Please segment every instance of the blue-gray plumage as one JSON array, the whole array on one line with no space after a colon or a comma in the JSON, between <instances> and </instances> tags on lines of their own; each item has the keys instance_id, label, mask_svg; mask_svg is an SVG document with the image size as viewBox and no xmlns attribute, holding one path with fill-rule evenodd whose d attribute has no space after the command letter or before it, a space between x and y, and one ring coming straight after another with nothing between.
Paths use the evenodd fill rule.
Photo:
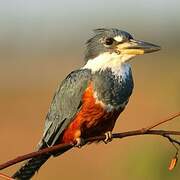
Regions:
<instances>
[{"instance_id":1,"label":"blue-gray plumage","mask_svg":"<svg viewBox=\"0 0 180 180\"><path fill-rule=\"evenodd\" d=\"M132 35L131 35L127 32L113 28L111 29L100 28L100 29L94 29L95 35L86 42L87 46L85 53L85 57L84 59L86 63L89 59L92 59L96 57L102 53L107 52L112 52L113 48L119 43L123 43L121 42L115 41L113 42L114 44L108 48L101 42L105 41L104 42L108 39L112 39L117 36L121 36L123 39L121 40L125 41L128 40L133 39Z\"/></svg>"},{"instance_id":2,"label":"blue-gray plumage","mask_svg":"<svg viewBox=\"0 0 180 180\"><path fill-rule=\"evenodd\" d=\"M121 75L117 77L116 74L115 76L111 70L112 69L107 68L106 70L101 71L97 71L93 76L93 81L95 92L97 92L97 96L99 100L101 100L104 104L108 104L117 109L123 106L127 103L129 98L132 93L133 87L133 80L131 70L130 68L125 77L125 78L120 74Z\"/></svg>"},{"instance_id":3,"label":"blue-gray plumage","mask_svg":"<svg viewBox=\"0 0 180 180\"><path fill-rule=\"evenodd\" d=\"M68 143L76 141L78 145L81 145L82 138L87 138L91 136L100 135L105 133L109 135L113 129L116 121L119 115L124 109L128 102L133 90L133 81L131 67L128 62L131 59L138 55L156 51L160 49L160 47L146 42L135 40L133 38L129 33L116 29L113 28L109 29L96 29L93 37L87 41L85 55L85 64L81 69L71 72L64 80L58 88L54 96L48 113L46 117L44 131L43 135L38 145L38 149L40 149L60 143ZM13 176L14 179L26 180L30 179L35 173L47 160L52 155L46 154L28 160ZM63 150L53 155L56 156L65 152L67 150Z\"/></svg>"},{"instance_id":4,"label":"blue-gray plumage","mask_svg":"<svg viewBox=\"0 0 180 180\"><path fill-rule=\"evenodd\" d=\"M68 75L57 90L54 97L50 107L50 109L47 115L46 120L43 137L43 141L39 142L41 143L46 142L48 146L51 146L55 144L58 139L60 135L72 120L76 113L80 110L82 103L81 98L85 90L86 89L91 78L91 70L87 69L81 69L83 70L78 70L74 71Z\"/></svg>"}]
</instances>

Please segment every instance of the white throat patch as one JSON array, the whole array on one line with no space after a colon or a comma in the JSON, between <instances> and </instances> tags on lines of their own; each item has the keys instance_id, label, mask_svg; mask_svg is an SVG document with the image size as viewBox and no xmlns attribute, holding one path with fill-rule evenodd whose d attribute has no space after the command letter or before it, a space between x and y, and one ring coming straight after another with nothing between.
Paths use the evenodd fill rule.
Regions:
<instances>
[{"instance_id":1,"label":"white throat patch","mask_svg":"<svg viewBox=\"0 0 180 180\"><path fill-rule=\"evenodd\" d=\"M122 71L129 71L130 67L130 65L126 63L124 63L134 57L134 55L124 55L126 54L121 55L121 54L119 55L115 53L111 53L107 52L100 55L93 59L88 60L88 61L84 67L82 68L85 69L91 69L92 73L93 72L104 70L108 68L110 68L115 75L122 75Z\"/></svg>"}]
</instances>

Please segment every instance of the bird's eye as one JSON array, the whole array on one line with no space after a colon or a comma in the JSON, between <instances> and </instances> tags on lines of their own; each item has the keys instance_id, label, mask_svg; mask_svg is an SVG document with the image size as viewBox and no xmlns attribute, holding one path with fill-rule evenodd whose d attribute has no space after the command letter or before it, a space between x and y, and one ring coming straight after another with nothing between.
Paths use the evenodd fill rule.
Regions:
<instances>
[{"instance_id":1,"label":"bird's eye","mask_svg":"<svg viewBox=\"0 0 180 180\"><path fill-rule=\"evenodd\" d=\"M113 38L107 38L105 41L105 45L109 45L108 46L113 44L114 40Z\"/></svg>"}]
</instances>

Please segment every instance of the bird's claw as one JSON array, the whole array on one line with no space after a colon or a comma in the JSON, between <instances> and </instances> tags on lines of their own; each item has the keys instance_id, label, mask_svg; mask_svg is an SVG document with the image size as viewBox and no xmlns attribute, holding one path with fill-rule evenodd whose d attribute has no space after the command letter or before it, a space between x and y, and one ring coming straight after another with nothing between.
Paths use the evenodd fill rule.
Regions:
<instances>
[{"instance_id":1,"label":"bird's claw","mask_svg":"<svg viewBox=\"0 0 180 180\"><path fill-rule=\"evenodd\" d=\"M109 131L105 133L106 138L103 140L105 144L106 144L112 141L112 133L113 132Z\"/></svg>"},{"instance_id":2,"label":"bird's claw","mask_svg":"<svg viewBox=\"0 0 180 180\"><path fill-rule=\"evenodd\" d=\"M85 146L85 142L83 138L76 138L75 141L76 142L75 147L81 148L84 144Z\"/></svg>"}]
</instances>

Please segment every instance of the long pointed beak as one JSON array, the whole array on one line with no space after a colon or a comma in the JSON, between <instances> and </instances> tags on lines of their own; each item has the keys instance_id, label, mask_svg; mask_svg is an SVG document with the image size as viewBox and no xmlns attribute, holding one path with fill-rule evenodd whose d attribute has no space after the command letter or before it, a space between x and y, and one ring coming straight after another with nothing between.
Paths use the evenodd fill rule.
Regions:
<instances>
[{"instance_id":1,"label":"long pointed beak","mask_svg":"<svg viewBox=\"0 0 180 180\"><path fill-rule=\"evenodd\" d=\"M160 46L156 45L146 42L132 39L128 42L122 43L124 44L119 44L117 47L117 48L121 53L122 54L140 55L147 53L156 52L154 51L159 51L161 49Z\"/></svg>"}]
</instances>

